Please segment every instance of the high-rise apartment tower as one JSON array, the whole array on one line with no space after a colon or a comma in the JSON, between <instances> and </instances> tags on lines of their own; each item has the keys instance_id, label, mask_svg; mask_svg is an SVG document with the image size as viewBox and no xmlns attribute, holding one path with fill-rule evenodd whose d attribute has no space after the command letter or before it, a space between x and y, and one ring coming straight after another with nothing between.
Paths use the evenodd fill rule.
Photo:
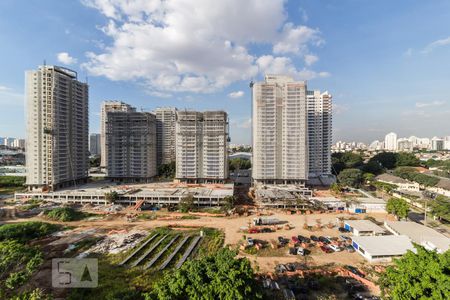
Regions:
<instances>
[{"instance_id":1,"label":"high-rise apartment tower","mask_svg":"<svg viewBox=\"0 0 450 300\"><path fill-rule=\"evenodd\" d=\"M315 90L313 91L307 91L308 140L309 156L309 178L318 177L331 174L331 156L332 134L332 96L327 92L322 93L319 91Z\"/></svg>"},{"instance_id":2,"label":"high-rise apartment tower","mask_svg":"<svg viewBox=\"0 0 450 300\"><path fill-rule=\"evenodd\" d=\"M253 118L252 134L253 144L252 177L255 183L275 184L279 183L288 184L303 184L308 178L308 137L307 119L308 121L306 82L296 82L291 77L278 75L265 75L265 81L252 84L252 100Z\"/></svg>"},{"instance_id":3,"label":"high-rise apartment tower","mask_svg":"<svg viewBox=\"0 0 450 300\"><path fill-rule=\"evenodd\" d=\"M88 137L88 85L77 80L77 72L61 67L44 65L35 70L26 72L26 110L27 118L26 159L27 175L26 184L32 189L39 188L53 190L66 186L86 181L88 174L89 160Z\"/></svg>"},{"instance_id":4,"label":"high-rise apartment tower","mask_svg":"<svg viewBox=\"0 0 450 300\"><path fill-rule=\"evenodd\" d=\"M134 107L120 101L103 101L101 108L101 122L100 126L101 130L100 135L101 160L100 166L103 168L107 168L106 149L106 138L105 134L106 130L107 114L108 112L117 111L125 112L136 111Z\"/></svg>"},{"instance_id":5,"label":"high-rise apartment tower","mask_svg":"<svg viewBox=\"0 0 450 300\"><path fill-rule=\"evenodd\" d=\"M228 126L228 117L226 112L222 111L209 111L205 112L187 111L178 111L176 125L176 178L183 181L194 182L222 182L228 178L228 155L227 151L229 139Z\"/></svg>"},{"instance_id":6,"label":"high-rise apartment tower","mask_svg":"<svg viewBox=\"0 0 450 300\"><path fill-rule=\"evenodd\" d=\"M170 163L175 161L175 134L176 112L176 108L158 108L155 110L156 120L157 144L157 165L166 164Z\"/></svg>"},{"instance_id":7,"label":"high-rise apartment tower","mask_svg":"<svg viewBox=\"0 0 450 300\"><path fill-rule=\"evenodd\" d=\"M138 112L132 110L128 111L110 111L106 113L105 132L105 137L106 174L108 178L126 181L146 181L156 175L156 119L154 114L147 112Z\"/></svg>"}]
</instances>

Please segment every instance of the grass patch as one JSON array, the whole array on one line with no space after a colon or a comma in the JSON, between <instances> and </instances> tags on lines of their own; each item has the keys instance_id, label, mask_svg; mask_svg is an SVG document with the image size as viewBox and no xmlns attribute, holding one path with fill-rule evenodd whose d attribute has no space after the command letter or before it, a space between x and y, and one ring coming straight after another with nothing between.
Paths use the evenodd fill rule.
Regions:
<instances>
[{"instance_id":1,"label":"grass patch","mask_svg":"<svg viewBox=\"0 0 450 300\"><path fill-rule=\"evenodd\" d=\"M0 226L0 241L7 240L17 240L21 242L26 242L36 238L40 238L48 235L54 232L59 230L61 227L58 225L41 222L33 221L31 222L25 222L21 223L7 224Z\"/></svg>"},{"instance_id":2,"label":"grass patch","mask_svg":"<svg viewBox=\"0 0 450 300\"><path fill-rule=\"evenodd\" d=\"M65 222L76 221L81 220L87 217L91 216L91 214L81 212L69 207L60 207L44 211L44 215L48 218L55 221L60 221Z\"/></svg>"}]
</instances>

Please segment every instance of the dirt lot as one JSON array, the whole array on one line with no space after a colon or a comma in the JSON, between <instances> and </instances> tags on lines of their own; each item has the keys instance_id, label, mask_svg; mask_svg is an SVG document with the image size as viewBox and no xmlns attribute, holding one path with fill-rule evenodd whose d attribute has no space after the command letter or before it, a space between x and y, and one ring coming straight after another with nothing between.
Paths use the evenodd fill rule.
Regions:
<instances>
[{"instance_id":1,"label":"dirt lot","mask_svg":"<svg viewBox=\"0 0 450 300\"><path fill-rule=\"evenodd\" d=\"M278 236L283 236L287 238L298 235L310 236L311 234L335 237L339 235L337 228L330 229L326 227L319 231L310 231L303 228L305 222L312 226L316 224L316 220L320 220L321 224L326 224L330 222L336 224L338 217L355 217L362 218L362 215L338 214L290 215L280 212L276 212L271 217L284 221L293 226L295 228L289 230L285 229L278 230L270 233L246 234L240 231L240 227L248 226L255 216L241 217L200 217L196 219L154 220L138 220L134 222L128 222L123 214L111 215L106 216L102 219L70 222L70 225L85 230L91 229L104 230L132 230L149 229L168 225L175 226L213 227L223 230L225 234L225 245L235 245L243 240L244 235L250 236L254 238L267 241L276 240ZM356 253L349 253L345 251L336 253L327 254L315 249L310 257L312 258L307 262L317 265L331 263L350 264L354 265L364 261L362 257ZM286 252L285 256L271 257L259 257L256 255L245 254L252 262L256 261L261 271L273 271L276 264L298 261L303 258L295 256L288 256ZM387 214L372 214L370 215L381 222L386 218ZM31 219L18 219L12 220L9 222L17 222L31 220L43 220L37 216ZM176 216L180 214L174 213L169 216ZM60 222L50 222L54 223L64 224ZM163 213L167 216L170 213Z\"/></svg>"}]
</instances>

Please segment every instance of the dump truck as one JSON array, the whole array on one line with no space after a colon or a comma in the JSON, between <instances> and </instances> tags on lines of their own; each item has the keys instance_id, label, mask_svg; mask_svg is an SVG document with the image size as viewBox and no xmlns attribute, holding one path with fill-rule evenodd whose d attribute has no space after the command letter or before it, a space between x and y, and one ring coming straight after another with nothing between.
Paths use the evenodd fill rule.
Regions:
<instances>
[{"instance_id":1,"label":"dump truck","mask_svg":"<svg viewBox=\"0 0 450 300\"><path fill-rule=\"evenodd\" d=\"M278 219L274 218L270 218L258 217L253 219L253 224L256 226L273 225L279 224L282 222Z\"/></svg>"}]
</instances>

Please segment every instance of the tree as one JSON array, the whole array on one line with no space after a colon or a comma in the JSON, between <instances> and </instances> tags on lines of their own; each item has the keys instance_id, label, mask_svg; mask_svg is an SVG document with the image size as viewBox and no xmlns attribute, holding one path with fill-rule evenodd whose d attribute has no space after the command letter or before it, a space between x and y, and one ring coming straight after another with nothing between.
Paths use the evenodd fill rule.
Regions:
<instances>
[{"instance_id":1,"label":"tree","mask_svg":"<svg viewBox=\"0 0 450 300\"><path fill-rule=\"evenodd\" d=\"M363 177L362 176L362 171L358 169L345 169L338 175L338 179L339 183L345 186L357 188L361 185Z\"/></svg>"},{"instance_id":2,"label":"tree","mask_svg":"<svg viewBox=\"0 0 450 300\"><path fill-rule=\"evenodd\" d=\"M202 258L198 260L192 260L188 261L179 269L167 273L158 281L154 285L152 293L147 295L147 299L229 299L261 299L262 297L257 283L255 279L255 275L249 260L245 258L236 258L237 252L223 248L213 254Z\"/></svg>"},{"instance_id":3,"label":"tree","mask_svg":"<svg viewBox=\"0 0 450 300\"><path fill-rule=\"evenodd\" d=\"M414 154L405 152L401 152L396 154L396 166L420 166L420 161Z\"/></svg>"},{"instance_id":4,"label":"tree","mask_svg":"<svg viewBox=\"0 0 450 300\"><path fill-rule=\"evenodd\" d=\"M450 299L450 251L440 254L434 251L428 251L421 246L416 246L417 254L409 250L402 258L394 260L394 265L387 268L385 273L381 275L379 282L383 298L395 300L418 299Z\"/></svg>"},{"instance_id":5,"label":"tree","mask_svg":"<svg viewBox=\"0 0 450 300\"><path fill-rule=\"evenodd\" d=\"M160 177L167 178L175 178L176 166L175 162L171 162L166 164L160 164L162 165L158 166L158 174Z\"/></svg>"},{"instance_id":6,"label":"tree","mask_svg":"<svg viewBox=\"0 0 450 300\"><path fill-rule=\"evenodd\" d=\"M110 191L112 192L105 193L105 195L104 196L106 201L110 203L113 203L119 199L119 196L117 192L115 191Z\"/></svg>"},{"instance_id":7,"label":"tree","mask_svg":"<svg viewBox=\"0 0 450 300\"><path fill-rule=\"evenodd\" d=\"M224 204L223 206L224 210L229 211L227 210L231 210L234 206L235 198L234 196L227 196L222 200L224 200Z\"/></svg>"},{"instance_id":8,"label":"tree","mask_svg":"<svg viewBox=\"0 0 450 300\"><path fill-rule=\"evenodd\" d=\"M430 201L430 206L432 215L436 216L440 219L444 219L450 221L450 199L445 197L446 196L438 195L435 199Z\"/></svg>"},{"instance_id":9,"label":"tree","mask_svg":"<svg viewBox=\"0 0 450 300\"><path fill-rule=\"evenodd\" d=\"M342 186L341 188L340 184L336 183L334 183L330 185L330 189L333 193L338 194L340 194L342 191Z\"/></svg>"},{"instance_id":10,"label":"tree","mask_svg":"<svg viewBox=\"0 0 450 300\"><path fill-rule=\"evenodd\" d=\"M359 154L354 153L350 152L347 152L343 153L333 153L332 156L332 169L334 174L337 175L343 170L347 168L355 168L359 167L363 165L363 159L361 155Z\"/></svg>"},{"instance_id":11,"label":"tree","mask_svg":"<svg viewBox=\"0 0 450 300\"><path fill-rule=\"evenodd\" d=\"M386 208L387 212L393 214L397 216L397 218L402 219L406 218L408 215L409 210L409 206L407 202L405 200L393 197L387 201Z\"/></svg>"},{"instance_id":12,"label":"tree","mask_svg":"<svg viewBox=\"0 0 450 300\"><path fill-rule=\"evenodd\" d=\"M251 164L250 160L242 158L234 158L229 160L229 168L231 171L238 170L246 170L251 168Z\"/></svg>"},{"instance_id":13,"label":"tree","mask_svg":"<svg viewBox=\"0 0 450 300\"><path fill-rule=\"evenodd\" d=\"M364 181L367 182L371 182L375 179L375 175L371 173L364 173L363 176Z\"/></svg>"},{"instance_id":14,"label":"tree","mask_svg":"<svg viewBox=\"0 0 450 300\"><path fill-rule=\"evenodd\" d=\"M369 160L369 162L373 161L374 162L378 162L379 165L384 168L391 169L395 168L396 166L397 158L395 153L391 152L382 152L377 154Z\"/></svg>"},{"instance_id":15,"label":"tree","mask_svg":"<svg viewBox=\"0 0 450 300\"><path fill-rule=\"evenodd\" d=\"M89 163L91 168L94 167L99 167L100 165L100 156L93 156L89 158Z\"/></svg>"},{"instance_id":16,"label":"tree","mask_svg":"<svg viewBox=\"0 0 450 300\"><path fill-rule=\"evenodd\" d=\"M384 172L384 170L380 163L377 161L373 160L369 160L362 168L363 171L368 173L372 173L373 174L378 175Z\"/></svg>"},{"instance_id":17,"label":"tree","mask_svg":"<svg viewBox=\"0 0 450 300\"><path fill-rule=\"evenodd\" d=\"M195 206L194 199L193 195L189 194L181 199L179 203L179 207L180 211L184 213L188 212L194 208Z\"/></svg>"}]
</instances>

